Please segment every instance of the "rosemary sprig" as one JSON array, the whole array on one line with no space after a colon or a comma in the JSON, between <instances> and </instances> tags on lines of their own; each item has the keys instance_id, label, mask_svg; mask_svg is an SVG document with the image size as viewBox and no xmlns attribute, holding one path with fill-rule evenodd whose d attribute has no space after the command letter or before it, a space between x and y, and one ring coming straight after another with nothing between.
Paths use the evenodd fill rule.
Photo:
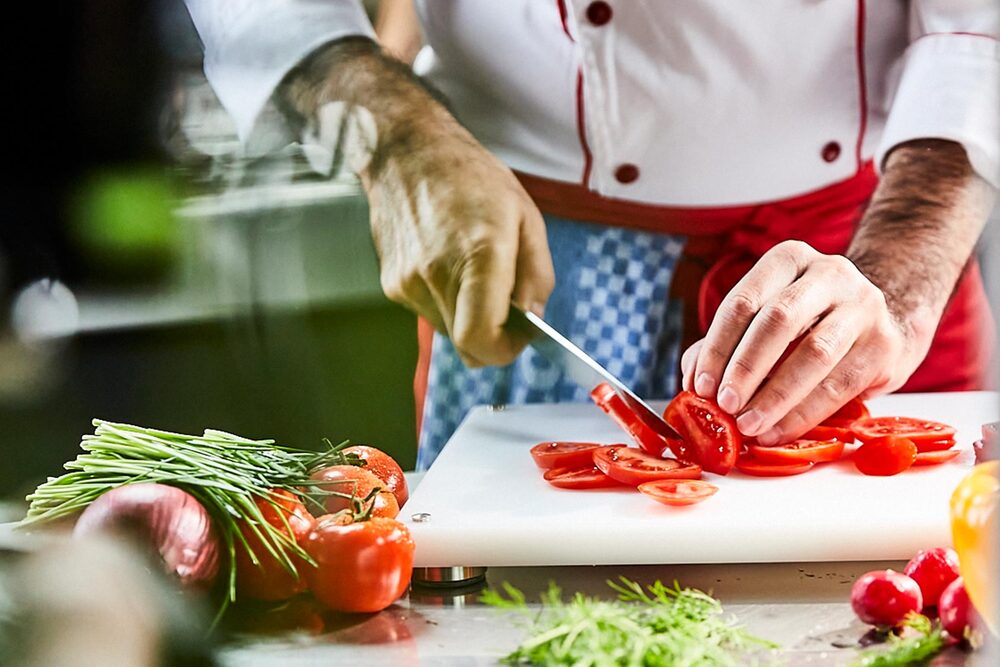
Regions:
<instances>
[{"instance_id":1,"label":"rosemary sprig","mask_svg":"<svg viewBox=\"0 0 1000 667\"><path fill-rule=\"evenodd\" d=\"M547 665L663 667L708 666L731 666L752 664L753 654L763 649L774 649L777 645L754 636L724 616L721 604L708 594L689 588L669 587L658 581L646 588L623 577L619 583L609 581L608 585L618 593L618 601L608 601L577 594L563 602L561 590L553 583L541 597L542 609L537 614L529 609L523 593L508 584L503 584L504 594L488 589L481 598L483 602L492 606L525 612L532 634L503 660L510 664Z\"/></svg>"},{"instance_id":2,"label":"rosemary sprig","mask_svg":"<svg viewBox=\"0 0 1000 667\"><path fill-rule=\"evenodd\" d=\"M95 434L83 436L80 446L85 451L63 466L68 472L59 477L51 477L26 498L30 506L19 527L28 528L74 515L107 491L124 484L150 482L175 486L193 495L210 513L228 554L229 566L226 603L236 600L235 552L238 544L246 548L253 562L260 562L238 527L243 522L256 534L264 548L290 572L297 575L293 555L312 563L308 555L293 539L265 520L257 503L260 498L277 505L271 494L276 489L291 492L313 508L322 509L321 496L335 494L353 498L352 494L318 490L309 474L317 468L337 464L363 464L358 457L341 453L347 441L335 446L326 439L327 449L318 453L279 445L272 440L255 440L216 430L206 430L200 437L94 419Z\"/></svg>"}]
</instances>

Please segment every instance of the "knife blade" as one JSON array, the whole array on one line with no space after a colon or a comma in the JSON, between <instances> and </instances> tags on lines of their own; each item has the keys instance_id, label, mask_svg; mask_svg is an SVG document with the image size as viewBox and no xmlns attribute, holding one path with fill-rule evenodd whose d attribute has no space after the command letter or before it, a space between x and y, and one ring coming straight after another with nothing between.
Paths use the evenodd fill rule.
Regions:
<instances>
[{"instance_id":1,"label":"knife blade","mask_svg":"<svg viewBox=\"0 0 1000 667\"><path fill-rule=\"evenodd\" d=\"M615 376L563 335L537 315L529 311L524 311L512 303L506 327L528 338L530 346L589 394L600 383L607 383L641 421L662 437L669 439L682 438L662 417Z\"/></svg>"}]
</instances>

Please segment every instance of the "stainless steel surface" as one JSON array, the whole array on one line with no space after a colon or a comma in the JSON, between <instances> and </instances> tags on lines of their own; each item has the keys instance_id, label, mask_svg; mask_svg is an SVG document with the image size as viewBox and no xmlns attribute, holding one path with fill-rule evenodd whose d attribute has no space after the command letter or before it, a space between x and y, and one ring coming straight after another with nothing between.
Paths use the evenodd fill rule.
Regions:
<instances>
[{"instance_id":1,"label":"stainless steel surface","mask_svg":"<svg viewBox=\"0 0 1000 667\"><path fill-rule=\"evenodd\" d=\"M618 379L572 342L534 313L525 311L512 304L506 326L527 336L532 347L588 393L601 383L607 383L640 418L647 425L664 438L677 439L681 437L659 414Z\"/></svg>"},{"instance_id":2,"label":"stainless steel surface","mask_svg":"<svg viewBox=\"0 0 1000 667\"><path fill-rule=\"evenodd\" d=\"M782 645L781 649L764 657L763 663L792 666L835 667L849 665L858 657L857 645L868 628L855 618L849 603L850 584L865 571L890 567L902 569L900 562L856 562L852 563L766 564L711 566L659 566L523 568L491 568L486 579L491 588L507 581L521 589L531 601L554 580L568 595L577 591L610 598L605 581L623 575L646 584L658 579L713 592L724 604L727 612L752 632ZM342 625L313 636L297 634L265 638L246 638L223 648L220 662L231 667L336 664L409 667L417 665L494 665L526 636L523 621L518 615L481 605L478 591L416 591L401 603L377 615L357 618L347 628ZM934 662L934 666L987 664L953 649Z\"/></svg>"},{"instance_id":3,"label":"stainless steel surface","mask_svg":"<svg viewBox=\"0 0 1000 667\"><path fill-rule=\"evenodd\" d=\"M414 568L413 573L413 582L418 585L441 587L458 587L471 585L484 578L488 569L484 567L462 566L452 566L450 567L436 567Z\"/></svg>"}]
</instances>

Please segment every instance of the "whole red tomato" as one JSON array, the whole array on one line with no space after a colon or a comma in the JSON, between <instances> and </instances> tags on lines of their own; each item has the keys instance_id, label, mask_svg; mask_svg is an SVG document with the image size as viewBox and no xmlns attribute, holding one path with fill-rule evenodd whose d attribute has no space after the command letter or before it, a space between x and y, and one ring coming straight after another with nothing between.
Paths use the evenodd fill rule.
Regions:
<instances>
[{"instance_id":1,"label":"whole red tomato","mask_svg":"<svg viewBox=\"0 0 1000 667\"><path fill-rule=\"evenodd\" d=\"M386 484L373 473L361 467L349 465L335 465L318 470L311 475L312 479L324 483L316 485L319 490L341 494L353 494L358 500L364 500L375 488L384 489L374 497L374 505L371 512L371 517L395 518L399 512L399 505L394 494L389 491ZM350 499L341 495L327 495L323 500L327 512L332 514L346 509L353 510L353 504Z\"/></svg>"},{"instance_id":2,"label":"whole red tomato","mask_svg":"<svg viewBox=\"0 0 1000 667\"><path fill-rule=\"evenodd\" d=\"M365 445L355 445L342 450L344 454L354 454L366 462L365 469L370 471L384 483L385 489L394 495L400 508L402 507L408 498L408 488L404 474L400 466L391 456L376 448Z\"/></svg>"},{"instance_id":3,"label":"whole red tomato","mask_svg":"<svg viewBox=\"0 0 1000 667\"><path fill-rule=\"evenodd\" d=\"M302 556L290 555L298 576L292 574L266 547L253 529L247 523L241 523L239 529L259 562L255 565L245 546L237 540L236 549L237 594L263 600L283 600L305 591L307 585L303 574L308 564ZM313 529L315 519L295 495L285 490L272 490L270 500L257 498L256 503L266 521L284 535L289 535L289 527L296 543L301 544Z\"/></svg>"},{"instance_id":4,"label":"whole red tomato","mask_svg":"<svg viewBox=\"0 0 1000 667\"><path fill-rule=\"evenodd\" d=\"M378 518L353 523L345 514L321 516L305 542L305 548L317 565L306 570L306 576L313 595L330 609L343 612L370 613L379 611L389 606L405 592L410 582L415 545L406 527L394 519Z\"/></svg>"}]
</instances>

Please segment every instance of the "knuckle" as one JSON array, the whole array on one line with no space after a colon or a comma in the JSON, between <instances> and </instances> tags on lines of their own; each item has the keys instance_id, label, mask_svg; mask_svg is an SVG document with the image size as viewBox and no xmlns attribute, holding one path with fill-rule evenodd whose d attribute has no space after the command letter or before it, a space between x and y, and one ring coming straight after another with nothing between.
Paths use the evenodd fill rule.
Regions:
<instances>
[{"instance_id":1,"label":"knuckle","mask_svg":"<svg viewBox=\"0 0 1000 667\"><path fill-rule=\"evenodd\" d=\"M836 363L841 346L839 341L831 336L825 335L813 335L805 339L801 345L803 352L812 363L824 367L831 367Z\"/></svg>"},{"instance_id":2,"label":"knuckle","mask_svg":"<svg viewBox=\"0 0 1000 667\"><path fill-rule=\"evenodd\" d=\"M744 291L731 294L723 312L727 320L734 321L749 321L760 309L761 305L759 297Z\"/></svg>"},{"instance_id":3,"label":"knuckle","mask_svg":"<svg viewBox=\"0 0 1000 667\"><path fill-rule=\"evenodd\" d=\"M791 259L796 259L808 257L816 252L810 245L803 241L794 239L781 242L772 248L772 252L780 256Z\"/></svg>"},{"instance_id":4,"label":"knuckle","mask_svg":"<svg viewBox=\"0 0 1000 667\"><path fill-rule=\"evenodd\" d=\"M784 385L777 383L768 383L764 388L764 392L768 398L767 402L773 405L787 405L791 398L791 393Z\"/></svg>"},{"instance_id":5,"label":"knuckle","mask_svg":"<svg viewBox=\"0 0 1000 667\"><path fill-rule=\"evenodd\" d=\"M388 299L397 303L402 303L405 299L405 295L400 281L394 277L382 275L380 278L380 285L383 292Z\"/></svg>"},{"instance_id":6,"label":"knuckle","mask_svg":"<svg viewBox=\"0 0 1000 667\"><path fill-rule=\"evenodd\" d=\"M776 301L765 306L761 311L760 315L763 325L768 331L775 332L782 332L788 330L793 326L795 319L795 307L787 301Z\"/></svg>"},{"instance_id":7,"label":"knuckle","mask_svg":"<svg viewBox=\"0 0 1000 667\"><path fill-rule=\"evenodd\" d=\"M822 380L819 385L820 391L828 398L840 405L857 395L862 388L862 373L855 367L840 368L836 373L830 375Z\"/></svg>"},{"instance_id":8,"label":"knuckle","mask_svg":"<svg viewBox=\"0 0 1000 667\"><path fill-rule=\"evenodd\" d=\"M832 255L824 255L823 263L834 274L839 277L853 277L851 278L861 277L861 275L856 269L855 265L843 255L836 254Z\"/></svg>"},{"instance_id":9,"label":"knuckle","mask_svg":"<svg viewBox=\"0 0 1000 667\"><path fill-rule=\"evenodd\" d=\"M730 367L727 370L728 379L733 381L738 384L756 375L756 368L745 356L735 356L730 363Z\"/></svg>"}]
</instances>

